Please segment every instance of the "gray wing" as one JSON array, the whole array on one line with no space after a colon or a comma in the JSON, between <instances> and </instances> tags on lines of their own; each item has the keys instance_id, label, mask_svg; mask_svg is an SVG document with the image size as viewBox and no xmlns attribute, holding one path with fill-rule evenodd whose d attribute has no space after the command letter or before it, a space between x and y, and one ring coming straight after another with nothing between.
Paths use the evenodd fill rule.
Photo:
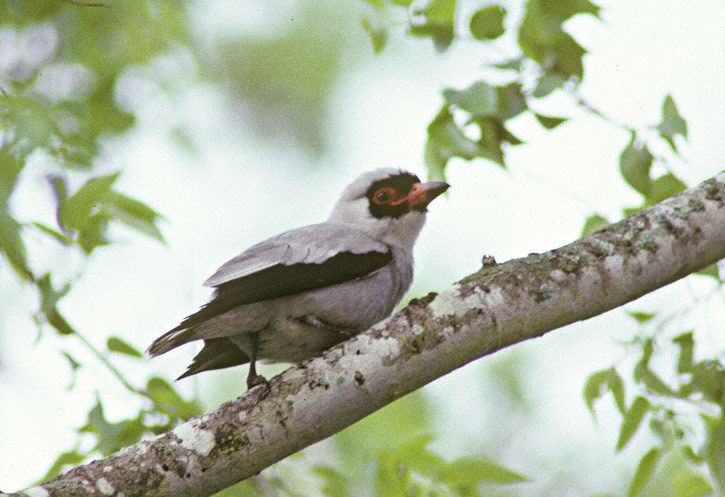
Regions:
<instances>
[{"instance_id":1,"label":"gray wing","mask_svg":"<svg viewBox=\"0 0 725 497\"><path fill-rule=\"evenodd\" d=\"M345 225L322 223L287 232L253 247L223 265L205 284L216 288L213 298L198 311L186 318L166 335L171 337L177 331L191 328L242 305L274 299L362 278L390 263L393 257L391 249L383 243L374 240L363 233Z\"/></svg>"},{"instance_id":2,"label":"gray wing","mask_svg":"<svg viewBox=\"0 0 725 497\"><path fill-rule=\"evenodd\" d=\"M204 284L215 287L215 291L210 301L195 313L188 316L177 326L155 340L148 350L152 356L161 354L194 339L193 328L242 305L269 300L330 286L365 277L390 263L393 259L393 252L386 244L372 239L365 234L345 225L330 223L322 223L287 232L256 245L224 264Z\"/></svg>"},{"instance_id":3,"label":"gray wing","mask_svg":"<svg viewBox=\"0 0 725 497\"><path fill-rule=\"evenodd\" d=\"M277 265L288 266L299 264L321 264L335 256L342 253L361 255L372 253L385 254L389 253L389 247L382 242L372 239L364 233L349 226L335 223L321 223L289 231L255 245L222 265L215 273L204 282L205 286L218 287L224 284L270 268Z\"/></svg>"}]
</instances>

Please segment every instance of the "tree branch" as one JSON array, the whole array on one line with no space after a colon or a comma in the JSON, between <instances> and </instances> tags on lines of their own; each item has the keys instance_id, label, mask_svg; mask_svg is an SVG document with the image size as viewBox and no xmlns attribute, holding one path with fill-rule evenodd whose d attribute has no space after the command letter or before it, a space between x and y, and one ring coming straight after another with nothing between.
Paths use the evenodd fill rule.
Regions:
<instances>
[{"instance_id":1,"label":"tree branch","mask_svg":"<svg viewBox=\"0 0 725 497\"><path fill-rule=\"evenodd\" d=\"M316 358L287 370L271 380L271 389L267 394L259 387L199 418L193 419L154 439L141 442L107 458L76 468L44 485L24 491L24 495L49 497L114 495L135 496L207 496L255 474L275 462L346 427L396 399L477 358L576 321L586 319L622 305L725 257L725 172L692 189L561 248L496 265L485 266L444 292L416 300L392 317Z\"/></svg>"}]
</instances>

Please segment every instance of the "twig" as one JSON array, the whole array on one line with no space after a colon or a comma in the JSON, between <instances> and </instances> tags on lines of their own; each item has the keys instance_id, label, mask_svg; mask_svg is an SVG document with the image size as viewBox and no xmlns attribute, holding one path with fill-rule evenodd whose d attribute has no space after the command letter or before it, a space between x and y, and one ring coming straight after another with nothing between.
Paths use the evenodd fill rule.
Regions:
<instances>
[{"instance_id":1,"label":"twig","mask_svg":"<svg viewBox=\"0 0 725 497\"><path fill-rule=\"evenodd\" d=\"M105 8L110 9L111 7L110 5L100 2L86 2L78 0L61 0L61 1L78 6L84 7L99 8Z\"/></svg>"}]
</instances>

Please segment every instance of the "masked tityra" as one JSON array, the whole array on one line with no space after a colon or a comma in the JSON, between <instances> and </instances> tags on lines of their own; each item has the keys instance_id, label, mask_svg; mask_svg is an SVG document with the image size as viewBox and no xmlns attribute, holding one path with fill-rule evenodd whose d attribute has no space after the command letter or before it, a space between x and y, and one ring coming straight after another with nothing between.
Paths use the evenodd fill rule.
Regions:
<instances>
[{"instance_id":1,"label":"masked tityra","mask_svg":"<svg viewBox=\"0 0 725 497\"><path fill-rule=\"evenodd\" d=\"M203 285L215 288L211 300L197 312L187 317L177 326L154 341L147 351L153 357L186 343L204 339L204 346L179 379L201 372L249 363L248 388L267 382L264 378L256 374L255 361L260 358L272 362L298 362L311 357L363 331L389 315L410 286L413 274L413 245L424 223L427 205L450 186L444 182L422 183L416 175L396 169L384 168L365 173L346 187L326 222L292 230L255 245L221 266Z\"/></svg>"}]
</instances>

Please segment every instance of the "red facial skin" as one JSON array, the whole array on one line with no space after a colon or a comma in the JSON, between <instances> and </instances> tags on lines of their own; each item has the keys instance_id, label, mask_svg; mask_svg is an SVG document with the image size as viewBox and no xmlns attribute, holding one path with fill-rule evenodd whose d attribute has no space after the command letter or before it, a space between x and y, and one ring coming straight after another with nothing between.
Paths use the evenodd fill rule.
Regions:
<instances>
[{"instance_id":1,"label":"red facial skin","mask_svg":"<svg viewBox=\"0 0 725 497\"><path fill-rule=\"evenodd\" d=\"M396 206L406 202L411 209L420 206L426 207L430 202L449 188L448 183L436 182L431 182L427 183L414 183L410 191L407 195L403 196L399 191L392 187L383 187L377 190L371 199L375 204Z\"/></svg>"}]
</instances>

